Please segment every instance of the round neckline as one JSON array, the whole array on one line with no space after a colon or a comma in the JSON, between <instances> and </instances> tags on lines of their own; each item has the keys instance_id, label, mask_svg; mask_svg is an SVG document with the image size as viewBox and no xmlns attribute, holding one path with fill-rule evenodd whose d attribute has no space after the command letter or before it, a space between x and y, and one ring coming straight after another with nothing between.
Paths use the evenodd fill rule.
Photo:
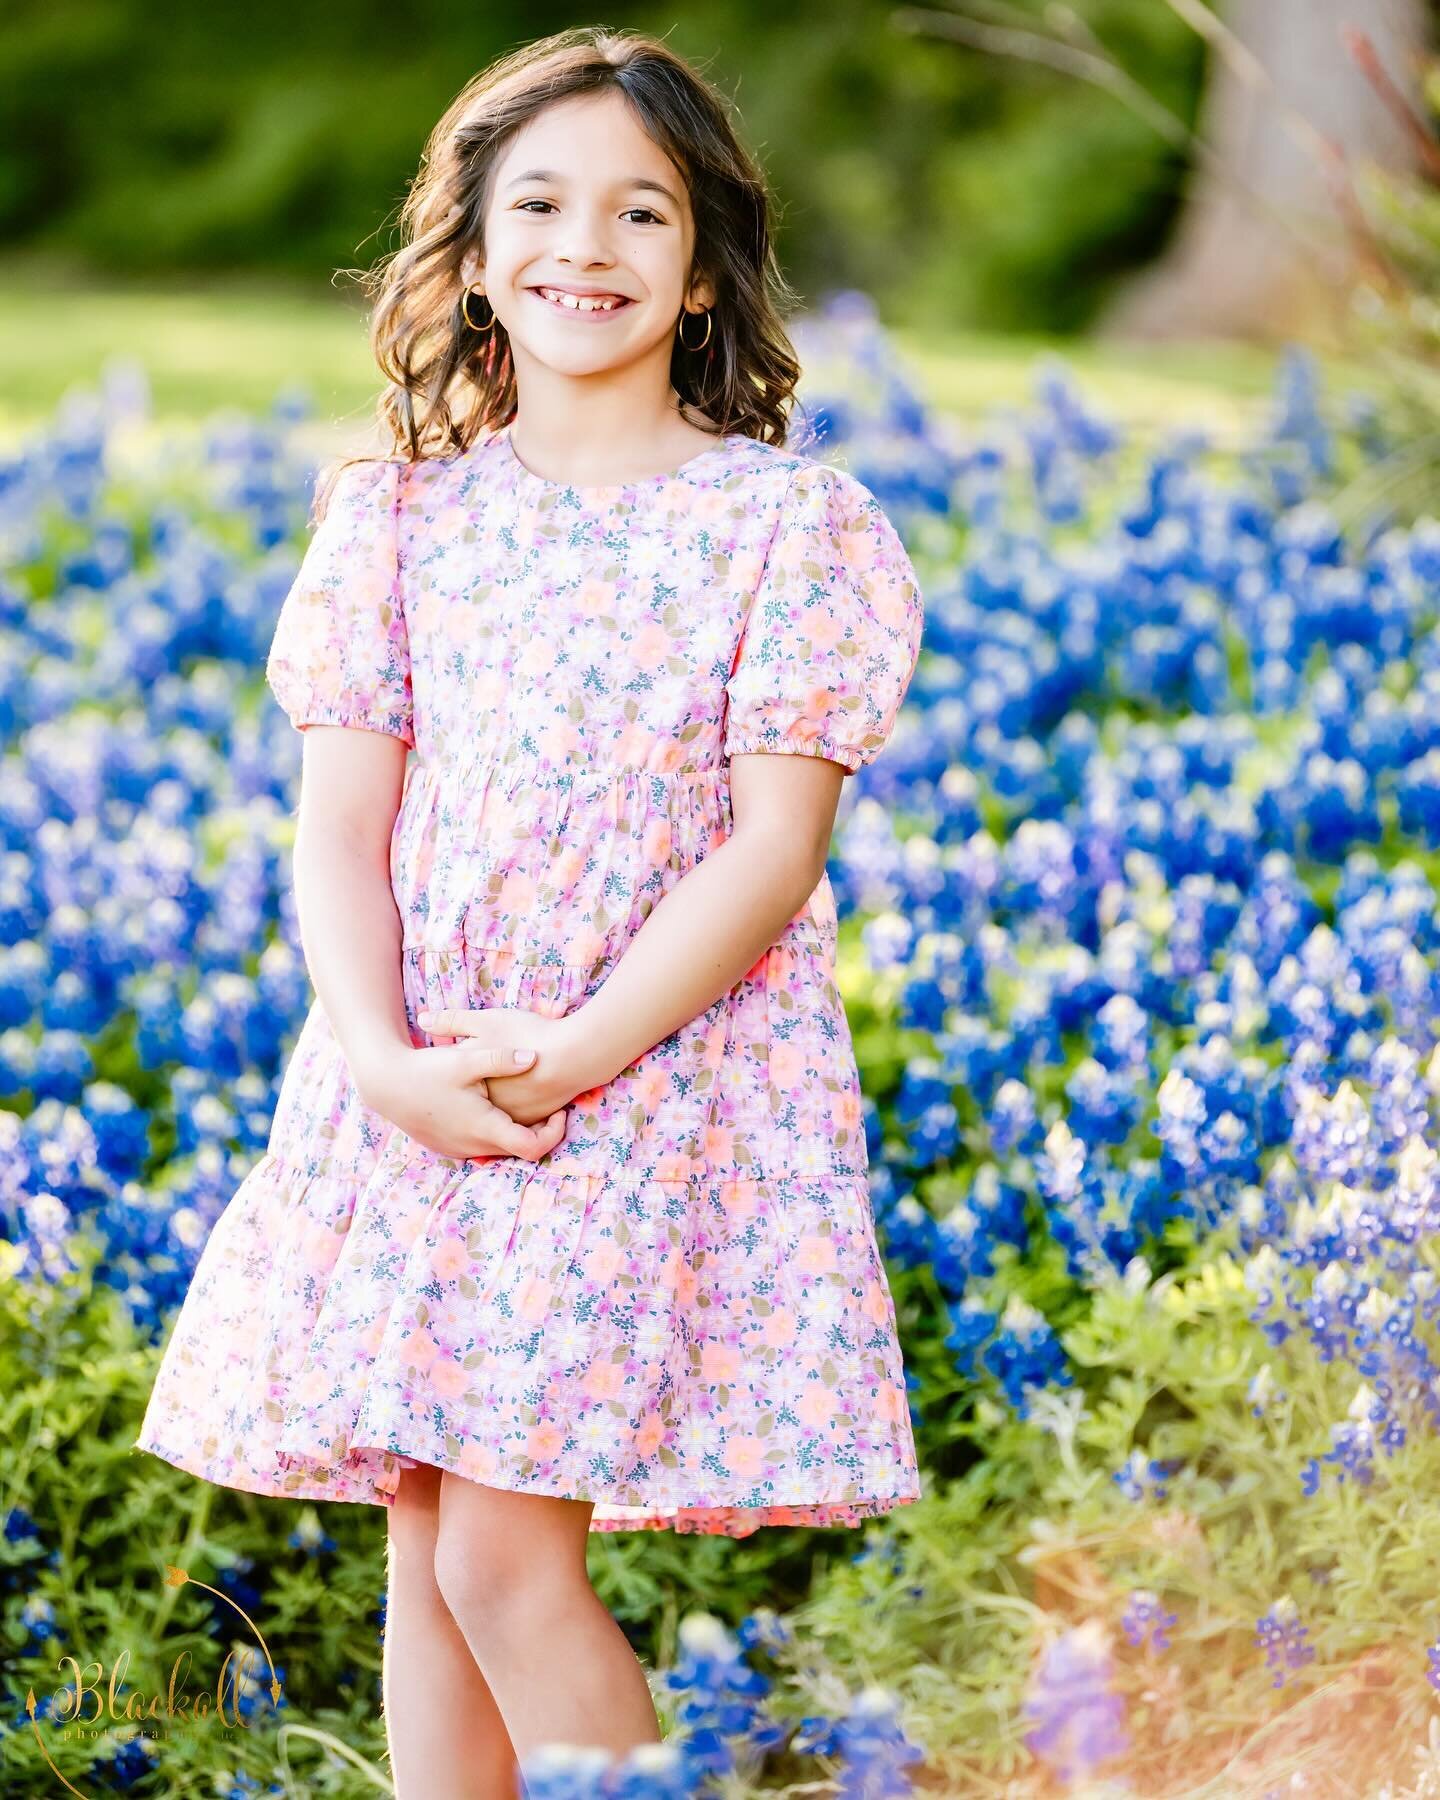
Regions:
<instances>
[{"instance_id":1,"label":"round neckline","mask_svg":"<svg viewBox=\"0 0 1440 1800\"><path fill-rule=\"evenodd\" d=\"M725 450L740 433L720 434L713 443L669 471L628 481L599 484L582 484L570 481L546 478L531 470L521 459L513 444L510 425L506 424L497 433L507 460L520 482L538 491L558 493L571 492L581 496L610 496L660 487L685 476L698 465Z\"/></svg>"}]
</instances>

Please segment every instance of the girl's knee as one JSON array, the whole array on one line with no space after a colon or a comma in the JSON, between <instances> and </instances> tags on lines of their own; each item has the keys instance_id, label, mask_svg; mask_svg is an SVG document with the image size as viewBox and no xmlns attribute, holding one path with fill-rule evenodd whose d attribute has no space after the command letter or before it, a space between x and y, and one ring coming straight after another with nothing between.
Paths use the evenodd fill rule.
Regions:
<instances>
[{"instance_id":1,"label":"girl's knee","mask_svg":"<svg viewBox=\"0 0 1440 1800\"><path fill-rule=\"evenodd\" d=\"M569 1603L590 1588L585 1559L586 1517L579 1503L480 1489L469 1483L455 1505L442 1503L433 1559L435 1581L454 1616L486 1634L502 1638L513 1626Z\"/></svg>"},{"instance_id":2,"label":"girl's knee","mask_svg":"<svg viewBox=\"0 0 1440 1800\"><path fill-rule=\"evenodd\" d=\"M387 1540L392 1558L398 1555L412 1560L418 1556L428 1560L432 1557L438 1528L441 1471L426 1464L402 1473L394 1502L387 1510Z\"/></svg>"}]
</instances>

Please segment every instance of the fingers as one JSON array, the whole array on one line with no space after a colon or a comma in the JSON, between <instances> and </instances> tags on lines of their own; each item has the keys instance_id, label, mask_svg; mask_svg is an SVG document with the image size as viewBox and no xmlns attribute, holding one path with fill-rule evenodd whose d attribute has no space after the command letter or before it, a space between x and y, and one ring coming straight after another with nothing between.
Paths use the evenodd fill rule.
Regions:
<instances>
[{"instance_id":1,"label":"fingers","mask_svg":"<svg viewBox=\"0 0 1440 1800\"><path fill-rule=\"evenodd\" d=\"M494 1026L494 1013L511 1009L487 1009L477 1010L424 1008L416 1014L416 1023L430 1034L457 1037L467 1037L490 1031ZM516 1055L516 1061L507 1063L507 1067L521 1066L534 1055L534 1050ZM507 1049L495 1052L506 1059L514 1054Z\"/></svg>"},{"instance_id":2,"label":"fingers","mask_svg":"<svg viewBox=\"0 0 1440 1800\"><path fill-rule=\"evenodd\" d=\"M467 1067L477 1077L512 1074L533 1064L537 1053L533 1047L465 1044ZM422 1010L416 1014L416 1024L433 1037L467 1037L491 1028L484 1012L443 1009L438 1011Z\"/></svg>"},{"instance_id":3,"label":"fingers","mask_svg":"<svg viewBox=\"0 0 1440 1800\"><path fill-rule=\"evenodd\" d=\"M559 1109L541 1124L534 1126L520 1124L488 1100L485 1104L485 1116L480 1129L495 1153L514 1155L534 1159L546 1154L563 1138L566 1113L564 1108Z\"/></svg>"}]
</instances>

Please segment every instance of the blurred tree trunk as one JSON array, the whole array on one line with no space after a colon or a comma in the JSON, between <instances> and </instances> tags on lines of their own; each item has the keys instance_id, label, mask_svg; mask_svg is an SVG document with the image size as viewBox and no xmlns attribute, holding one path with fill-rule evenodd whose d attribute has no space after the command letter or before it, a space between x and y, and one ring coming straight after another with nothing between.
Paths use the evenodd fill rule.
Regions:
<instances>
[{"instance_id":1,"label":"blurred tree trunk","mask_svg":"<svg viewBox=\"0 0 1440 1800\"><path fill-rule=\"evenodd\" d=\"M1264 70L1264 80L1250 83L1214 46L1197 130L1217 158L1214 166L1196 165L1178 227L1165 254L1124 288L1097 324L1097 336L1113 338L1228 336L1273 340L1309 329L1323 333L1349 277L1349 258L1333 193L1333 172L1304 129L1283 116L1288 107L1336 145L1353 165L1369 160L1395 170L1414 166L1414 153L1397 121L1351 59L1340 37L1346 26L1367 32L1392 83L1420 110L1418 64L1428 41L1429 9L1424 0L1227 0L1214 8Z\"/></svg>"}]
</instances>

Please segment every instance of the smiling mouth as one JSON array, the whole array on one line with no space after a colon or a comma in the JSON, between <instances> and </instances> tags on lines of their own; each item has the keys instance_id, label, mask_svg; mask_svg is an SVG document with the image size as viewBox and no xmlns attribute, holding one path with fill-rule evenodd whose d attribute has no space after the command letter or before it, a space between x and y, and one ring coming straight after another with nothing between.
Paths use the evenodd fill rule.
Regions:
<instances>
[{"instance_id":1,"label":"smiling mouth","mask_svg":"<svg viewBox=\"0 0 1440 1800\"><path fill-rule=\"evenodd\" d=\"M617 312L632 303L628 297L617 295L580 295L568 294L562 289L536 285L528 290L557 310L584 316L605 316Z\"/></svg>"}]
</instances>

